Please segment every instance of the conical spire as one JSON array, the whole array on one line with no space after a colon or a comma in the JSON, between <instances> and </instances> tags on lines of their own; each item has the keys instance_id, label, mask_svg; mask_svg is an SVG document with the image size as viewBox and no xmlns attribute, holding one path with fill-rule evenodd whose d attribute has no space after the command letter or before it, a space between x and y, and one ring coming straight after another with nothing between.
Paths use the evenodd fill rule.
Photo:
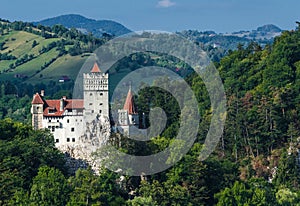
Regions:
<instances>
[{"instance_id":1,"label":"conical spire","mask_svg":"<svg viewBox=\"0 0 300 206\"><path fill-rule=\"evenodd\" d=\"M98 64L97 65L96 61L91 71L93 73L101 73L101 69L100 71Z\"/></svg>"},{"instance_id":2,"label":"conical spire","mask_svg":"<svg viewBox=\"0 0 300 206\"><path fill-rule=\"evenodd\" d=\"M131 85L130 85L126 100L124 106L124 108L123 109L128 111L128 114L136 114L137 112L135 107L133 94L131 89Z\"/></svg>"}]
</instances>

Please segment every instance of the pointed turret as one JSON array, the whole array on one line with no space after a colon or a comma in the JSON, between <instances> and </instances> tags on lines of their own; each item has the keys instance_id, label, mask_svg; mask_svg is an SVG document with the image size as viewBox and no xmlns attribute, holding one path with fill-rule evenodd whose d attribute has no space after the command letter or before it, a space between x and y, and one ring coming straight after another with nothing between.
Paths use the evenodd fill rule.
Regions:
<instances>
[{"instance_id":1,"label":"pointed turret","mask_svg":"<svg viewBox=\"0 0 300 206\"><path fill-rule=\"evenodd\" d=\"M133 114L137 114L136 108L135 107L133 94L131 88L131 86L130 86L127 96L123 109L126 110L127 110L129 115Z\"/></svg>"},{"instance_id":2,"label":"pointed turret","mask_svg":"<svg viewBox=\"0 0 300 206\"><path fill-rule=\"evenodd\" d=\"M44 100L43 102L42 98L39 93L36 93L33 98L32 103L33 104L44 104Z\"/></svg>"},{"instance_id":3,"label":"pointed turret","mask_svg":"<svg viewBox=\"0 0 300 206\"><path fill-rule=\"evenodd\" d=\"M44 102L40 94L38 93L36 93L33 97L31 109L32 117L32 125L34 129L39 129L43 128L42 119L43 121L43 112Z\"/></svg>"},{"instance_id":4,"label":"pointed turret","mask_svg":"<svg viewBox=\"0 0 300 206\"><path fill-rule=\"evenodd\" d=\"M134 96L132 91L131 86L130 86L125 103L123 109L118 110L118 116L117 131L126 136L139 135L140 135L140 131L139 130L140 126L139 115L136 107L134 101ZM141 132L146 135L147 130Z\"/></svg>"},{"instance_id":5,"label":"pointed turret","mask_svg":"<svg viewBox=\"0 0 300 206\"><path fill-rule=\"evenodd\" d=\"M91 73L101 73L101 71L97 63L95 63L91 71Z\"/></svg>"}]
</instances>

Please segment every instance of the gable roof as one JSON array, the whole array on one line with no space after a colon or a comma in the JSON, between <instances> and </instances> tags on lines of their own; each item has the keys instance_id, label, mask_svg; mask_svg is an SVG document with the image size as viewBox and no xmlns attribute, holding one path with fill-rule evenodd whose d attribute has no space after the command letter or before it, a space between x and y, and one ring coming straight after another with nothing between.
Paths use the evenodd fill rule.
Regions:
<instances>
[{"instance_id":1,"label":"gable roof","mask_svg":"<svg viewBox=\"0 0 300 206\"><path fill-rule=\"evenodd\" d=\"M93 73L101 73L101 71L97 63L95 63L91 71Z\"/></svg>"}]
</instances>

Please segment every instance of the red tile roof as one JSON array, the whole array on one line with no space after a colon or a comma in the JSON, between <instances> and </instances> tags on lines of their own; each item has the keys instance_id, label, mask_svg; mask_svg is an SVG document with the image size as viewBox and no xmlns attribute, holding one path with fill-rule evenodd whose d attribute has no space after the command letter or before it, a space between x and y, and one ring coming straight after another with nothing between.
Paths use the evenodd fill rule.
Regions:
<instances>
[{"instance_id":1,"label":"red tile roof","mask_svg":"<svg viewBox=\"0 0 300 206\"><path fill-rule=\"evenodd\" d=\"M137 113L134 103L133 92L132 94L131 87L128 92L127 96L123 109L128 111L128 114L135 114Z\"/></svg>"},{"instance_id":2,"label":"red tile roof","mask_svg":"<svg viewBox=\"0 0 300 206\"><path fill-rule=\"evenodd\" d=\"M98 64L96 63L95 63L91 71L93 73L100 73L101 71L99 68Z\"/></svg>"},{"instance_id":3,"label":"red tile roof","mask_svg":"<svg viewBox=\"0 0 300 206\"><path fill-rule=\"evenodd\" d=\"M65 100L67 101L67 105L66 105L65 109L73 109L71 108L76 109L83 109L84 107L84 101L81 99L74 99L72 100Z\"/></svg>"},{"instance_id":4,"label":"red tile roof","mask_svg":"<svg viewBox=\"0 0 300 206\"><path fill-rule=\"evenodd\" d=\"M44 110L44 116L62 116L62 115L64 111L60 111L60 100L46 100L45 103L46 101L46 106ZM49 113L49 110L53 110L53 112Z\"/></svg>"},{"instance_id":5,"label":"red tile roof","mask_svg":"<svg viewBox=\"0 0 300 206\"><path fill-rule=\"evenodd\" d=\"M44 102L39 93L36 93L33 98L32 103L33 104L44 104Z\"/></svg>"},{"instance_id":6,"label":"red tile roof","mask_svg":"<svg viewBox=\"0 0 300 206\"><path fill-rule=\"evenodd\" d=\"M46 106L44 110L44 116L47 116L58 117L62 116L66 109L83 109L84 106L83 101L82 99L73 99L75 100L69 99L64 99L64 107L62 111L60 111L60 101L62 100L46 100ZM54 110L52 111L49 114L49 110Z\"/></svg>"}]
</instances>

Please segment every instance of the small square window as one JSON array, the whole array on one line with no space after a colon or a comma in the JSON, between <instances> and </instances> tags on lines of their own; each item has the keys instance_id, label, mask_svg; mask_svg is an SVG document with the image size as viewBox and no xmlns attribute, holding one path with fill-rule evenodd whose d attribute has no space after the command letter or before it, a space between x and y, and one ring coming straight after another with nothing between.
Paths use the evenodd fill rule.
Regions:
<instances>
[{"instance_id":1,"label":"small square window","mask_svg":"<svg viewBox=\"0 0 300 206\"><path fill-rule=\"evenodd\" d=\"M98 104L101 106L104 104L102 103Z\"/></svg>"},{"instance_id":2,"label":"small square window","mask_svg":"<svg viewBox=\"0 0 300 206\"><path fill-rule=\"evenodd\" d=\"M67 142L70 142L70 138L67 138Z\"/></svg>"},{"instance_id":3,"label":"small square window","mask_svg":"<svg viewBox=\"0 0 300 206\"><path fill-rule=\"evenodd\" d=\"M91 96L94 94L90 93L90 97Z\"/></svg>"},{"instance_id":4,"label":"small square window","mask_svg":"<svg viewBox=\"0 0 300 206\"><path fill-rule=\"evenodd\" d=\"M55 142L58 143L59 143L59 139L56 139Z\"/></svg>"},{"instance_id":5,"label":"small square window","mask_svg":"<svg viewBox=\"0 0 300 206\"><path fill-rule=\"evenodd\" d=\"M69 123L69 119L67 119L67 123Z\"/></svg>"},{"instance_id":6,"label":"small square window","mask_svg":"<svg viewBox=\"0 0 300 206\"><path fill-rule=\"evenodd\" d=\"M75 138L72 138L72 142L75 142Z\"/></svg>"},{"instance_id":7,"label":"small square window","mask_svg":"<svg viewBox=\"0 0 300 206\"><path fill-rule=\"evenodd\" d=\"M55 130L55 127L53 125L52 127L52 132L56 131Z\"/></svg>"},{"instance_id":8,"label":"small square window","mask_svg":"<svg viewBox=\"0 0 300 206\"><path fill-rule=\"evenodd\" d=\"M74 132L75 130L75 128L71 128L71 132Z\"/></svg>"},{"instance_id":9,"label":"small square window","mask_svg":"<svg viewBox=\"0 0 300 206\"><path fill-rule=\"evenodd\" d=\"M59 120L56 121L59 122Z\"/></svg>"},{"instance_id":10,"label":"small square window","mask_svg":"<svg viewBox=\"0 0 300 206\"><path fill-rule=\"evenodd\" d=\"M49 119L48 122L51 122L51 119Z\"/></svg>"},{"instance_id":11,"label":"small square window","mask_svg":"<svg viewBox=\"0 0 300 206\"><path fill-rule=\"evenodd\" d=\"M103 96L103 93L100 93L100 96Z\"/></svg>"},{"instance_id":12,"label":"small square window","mask_svg":"<svg viewBox=\"0 0 300 206\"><path fill-rule=\"evenodd\" d=\"M91 113L94 113L94 110L91 110Z\"/></svg>"},{"instance_id":13,"label":"small square window","mask_svg":"<svg viewBox=\"0 0 300 206\"><path fill-rule=\"evenodd\" d=\"M94 104L93 103L89 103L90 106Z\"/></svg>"},{"instance_id":14,"label":"small square window","mask_svg":"<svg viewBox=\"0 0 300 206\"><path fill-rule=\"evenodd\" d=\"M102 113L102 110L99 110L99 113Z\"/></svg>"}]
</instances>

